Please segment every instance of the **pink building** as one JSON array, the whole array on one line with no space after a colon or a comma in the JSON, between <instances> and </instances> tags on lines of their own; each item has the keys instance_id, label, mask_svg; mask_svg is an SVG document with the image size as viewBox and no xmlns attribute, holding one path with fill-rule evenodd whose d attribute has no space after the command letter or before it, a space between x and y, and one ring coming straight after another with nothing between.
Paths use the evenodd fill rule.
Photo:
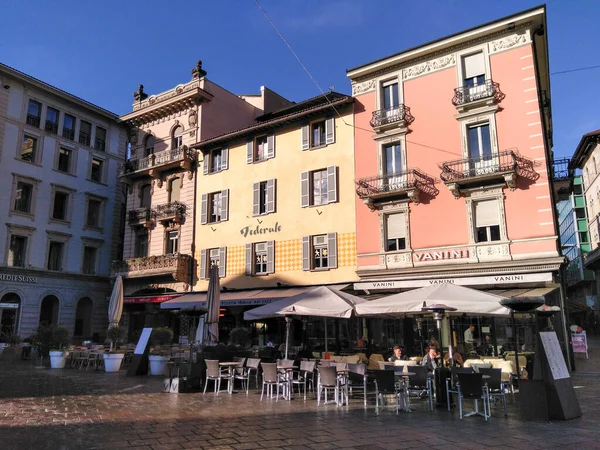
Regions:
<instances>
[{"instance_id":1,"label":"pink building","mask_svg":"<svg viewBox=\"0 0 600 450\"><path fill-rule=\"evenodd\" d=\"M354 285L356 290L382 294L438 283L452 283L491 290L510 296L545 296L548 304L560 302L559 269L563 260L559 255L551 178L548 174L552 155L552 126L545 8L540 6L349 70L355 102L355 160L358 274L362 281ZM513 331L504 332L495 337L508 343ZM488 332L494 326L488 323L480 332ZM529 334L525 330L522 339L527 343Z\"/></svg>"}]
</instances>

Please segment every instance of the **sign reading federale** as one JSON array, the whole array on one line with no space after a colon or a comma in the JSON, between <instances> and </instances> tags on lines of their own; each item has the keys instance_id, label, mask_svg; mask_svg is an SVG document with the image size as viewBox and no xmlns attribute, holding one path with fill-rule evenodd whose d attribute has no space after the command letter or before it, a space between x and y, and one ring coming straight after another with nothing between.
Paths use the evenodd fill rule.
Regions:
<instances>
[{"instance_id":1,"label":"sign reading federale","mask_svg":"<svg viewBox=\"0 0 600 450\"><path fill-rule=\"evenodd\" d=\"M272 226L264 226L256 225L256 227L247 226L241 229L240 232L244 238L245 237L255 235L271 233L277 233L281 231L281 225L277 222Z\"/></svg>"}]
</instances>

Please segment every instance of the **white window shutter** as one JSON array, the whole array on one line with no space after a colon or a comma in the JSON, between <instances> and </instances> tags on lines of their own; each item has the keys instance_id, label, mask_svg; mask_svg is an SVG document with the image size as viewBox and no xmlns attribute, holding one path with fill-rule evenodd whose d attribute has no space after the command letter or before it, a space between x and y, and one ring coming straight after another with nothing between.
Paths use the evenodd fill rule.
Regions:
<instances>
[{"instance_id":1,"label":"white window shutter","mask_svg":"<svg viewBox=\"0 0 600 450\"><path fill-rule=\"evenodd\" d=\"M273 241L268 241L266 242L267 246L267 273L274 273L274 265L275 261L274 259L275 245L275 241L271 240Z\"/></svg>"},{"instance_id":2,"label":"white window shutter","mask_svg":"<svg viewBox=\"0 0 600 450\"><path fill-rule=\"evenodd\" d=\"M275 156L275 136L270 134L267 138L267 144L266 157L267 159L274 158Z\"/></svg>"},{"instance_id":3,"label":"white window shutter","mask_svg":"<svg viewBox=\"0 0 600 450\"><path fill-rule=\"evenodd\" d=\"M228 164L229 150L228 148L224 148L221 152L221 170L227 170L228 168Z\"/></svg>"},{"instance_id":4,"label":"white window shutter","mask_svg":"<svg viewBox=\"0 0 600 450\"><path fill-rule=\"evenodd\" d=\"M328 233L327 238L328 236L328 268L333 269L338 267L337 250L337 233Z\"/></svg>"},{"instance_id":5,"label":"white window shutter","mask_svg":"<svg viewBox=\"0 0 600 450\"><path fill-rule=\"evenodd\" d=\"M210 156L211 156L210 152L208 152L204 154L203 165L203 174L205 175L209 174L209 170L210 166L209 161L210 163Z\"/></svg>"},{"instance_id":6,"label":"white window shutter","mask_svg":"<svg viewBox=\"0 0 600 450\"><path fill-rule=\"evenodd\" d=\"M386 225L387 233L387 238L390 239L402 238L406 238L406 213L396 213L387 215L387 221Z\"/></svg>"},{"instance_id":7,"label":"white window shutter","mask_svg":"<svg viewBox=\"0 0 600 450\"><path fill-rule=\"evenodd\" d=\"M202 249L201 251L200 262L200 279L204 279L208 278L207 275L207 253L206 249Z\"/></svg>"},{"instance_id":8,"label":"white window shutter","mask_svg":"<svg viewBox=\"0 0 600 450\"><path fill-rule=\"evenodd\" d=\"M308 150L310 147L310 129L309 125L305 125L302 127L301 134L301 148L304 152L304 150Z\"/></svg>"},{"instance_id":9,"label":"white window shutter","mask_svg":"<svg viewBox=\"0 0 600 450\"><path fill-rule=\"evenodd\" d=\"M309 176L309 172L301 172L301 207L306 207L310 206L310 194L309 187L310 189Z\"/></svg>"},{"instance_id":10,"label":"white window shutter","mask_svg":"<svg viewBox=\"0 0 600 450\"><path fill-rule=\"evenodd\" d=\"M328 203L336 202L338 201L337 188L337 166L329 166L327 169L327 177L328 199Z\"/></svg>"},{"instance_id":11,"label":"white window shutter","mask_svg":"<svg viewBox=\"0 0 600 450\"><path fill-rule=\"evenodd\" d=\"M253 244L246 244L245 251L245 274L248 275L252 275L253 252Z\"/></svg>"},{"instance_id":12,"label":"white window shutter","mask_svg":"<svg viewBox=\"0 0 600 450\"><path fill-rule=\"evenodd\" d=\"M221 221L227 221L228 219L228 213L229 193L229 189L226 189L221 191Z\"/></svg>"},{"instance_id":13,"label":"white window shutter","mask_svg":"<svg viewBox=\"0 0 600 450\"><path fill-rule=\"evenodd\" d=\"M310 236L302 236L302 271L310 271L311 267L311 255Z\"/></svg>"},{"instance_id":14,"label":"white window shutter","mask_svg":"<svg viewBox=\"0 0 600 450\"><path fill-rule=\"evenodd\" d=\"M475 203L475 228L490 226L499 225L499 209L498 200L485 200L483 201L479 201Z\"/></svg>"},{"instance_id":15,"label":"white window shutter","mask_svg":"<svg viewBox=\"0 0 600 450\"><path fill-rule=\"evenodd\" d=\"M219 250L219 278L223 278L226 277L226 247L220 247Z\"/></svg>"},{"instance_id":16,"label":"white window shutter","mask_svg":"<svg viewBox=\"0 0 600 450\"><path fill-rule=\"evenodd\" d=\"M335 141L335 119L333 118L328 118L325 123L326 137L326 144L333 144Z\"/></svg>"},{"instance_id":17,"label":"white window shutter","mask_svg":"<svg viewBox=\"0 0 600 450\"><path fill-rule=\"evenodd\" d=\"M256 216L260 214L260 184L258 181L257 183L253 183L253 207L252 212L253 216Z\"/></svg>"},{"instance_id":18,"label":"white window shutter","mask_svg":"<svg viewBox=\"0 0 600 450\"><path fill-rule=\"evenodd\" d=\"M246 157L248 165L254 161L254 142L252 141L248 141L247 144L247 152Z\"/></svg>"},{"instance_id":19,"label":"white window shutter","mask_svg":"<svg viewBox=\"0 0 600 450\"><path fill-rule=\"evenodd\" d=\"M275 213L276 195L276 179L268 179L267 182L267 196L266 213Z\"/></svg>"},{"instance_id":20,"label":"white window shutter","mask_svg":"<svg viewBox=\"0 0 600 450\"><path fill-rule=\"evenodd\" d=\"M201 224L206 224L208 221L208 194L202 194L201 199Z\"/></svg>"}]
</instances>

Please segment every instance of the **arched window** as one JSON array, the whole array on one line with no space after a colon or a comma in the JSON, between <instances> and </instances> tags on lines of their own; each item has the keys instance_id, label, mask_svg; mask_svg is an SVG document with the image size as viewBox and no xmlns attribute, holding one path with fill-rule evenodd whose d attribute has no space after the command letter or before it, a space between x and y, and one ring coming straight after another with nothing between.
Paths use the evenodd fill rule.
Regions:
<instances>
[{"instance_id":1,"label":"arched window","mask_svg":"<svg viewBox=\"0 0 600 450\"><path fill-rule=\"evenodd\" d=\"M180 193L181 179L179 178L173 178L169 183L169 203L176 202L180 201Z\"/></svg>"},{"instance_id":2,"label":"arched window","mask_svg":"<svg viewBox=\"0 0 600 450\"><path fill-rule=\"evenodd\" d=\"M93 303L91 299L87 297L83 297L78 301L76 311L74 334L76 336L91 337L92 333L92 323Z\"/></svg>"},{"instance_id":3,"label":"arched window","mask_svg":"<svg viewBox=\"0 0 600 450\"><path fill-rule=\"evenodd\" d=\"M59 299L54 295L47 295L42 301L40 310L40 314L39 325L50 325L52 324L57 325L58 323L59 303Z\"/></svg>"},{"instance_id":4,"label":"arched window","mask_svg":"<svg viewBox=\"0 0 600 450\"><path fill-rule=\"evenodd\" d=\"M15 293L8 293L1 297L0 303L3 305L0 308L0 336L9 336L18 334L19 318L19 313L21 300L19 295Z\"/></svg>"},{"instance_id":5,"label":"arched window","mask_svg":"<svg viewBox=\"0 0 600 450\"><path fill-rule=\"evenodd\" d=\"M144 146L144 150L145 156L148 156L154 153L154 147L155 139L153 135L148 135L145 140Z\"/></svg>"},{"instance_id":6,"label":"arched window","mask_svg":"<svg viewBox=\"0 0 600 450\"><path fill-rule=\"evenodd\" d=\"M183 136L183 128L182 126L178 126L173 130L172 137L172 143L171 148L174 149L179 148L182 146Z\"/></svg>"},{"instance_id":7,"label":"arched window","mask_svg":"<svg viewBox=\"0 0 600 450\"><path fill-rule=\"evenodd\" d=\"M147 184L141 187L140 198L140 207L150 207L151 205L151 184Z\"/></svg>"}]
</instances>

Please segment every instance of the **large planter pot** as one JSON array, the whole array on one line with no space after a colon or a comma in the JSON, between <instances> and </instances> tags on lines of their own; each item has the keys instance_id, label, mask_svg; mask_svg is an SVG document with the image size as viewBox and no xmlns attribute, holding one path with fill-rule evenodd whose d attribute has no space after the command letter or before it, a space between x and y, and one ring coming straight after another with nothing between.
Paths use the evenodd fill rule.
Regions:
<instances>
[{"instance_id":1,"label":"large planter pot","mask_svg":"<svg viewBox=\"0 0 600 450\"><path fill-rule=\"evenodd\" d=\"M150 375L157 376L161 375L162 376L167 375L168 369L168 363L169 359L167 356L151 355L149 356L150 370Z\"/></svg>"},{"instance_id":2,"label":"large planter pot","mask_svg":"<svg viewBox=\"0 0 600 450\"><path fill-rule=\"evenodd\" d=\"M120 353L115 353L113 354L104 354L103 356L104 360L105 372L117 372L120 370L123 358L124 358L124 354Z\"/></svg>"},{"instance_id":3,"label":"large planter pot","mask_svg":"<svg viewBox=\"0 0 600 450\"><path fill-rule=\"evenodd\" d=\"M65 367L66 361L68 354L68 352L64 351L51 351L49 352L51 368L56 369L61 369Z\"/></svg>"}]
</instances>

